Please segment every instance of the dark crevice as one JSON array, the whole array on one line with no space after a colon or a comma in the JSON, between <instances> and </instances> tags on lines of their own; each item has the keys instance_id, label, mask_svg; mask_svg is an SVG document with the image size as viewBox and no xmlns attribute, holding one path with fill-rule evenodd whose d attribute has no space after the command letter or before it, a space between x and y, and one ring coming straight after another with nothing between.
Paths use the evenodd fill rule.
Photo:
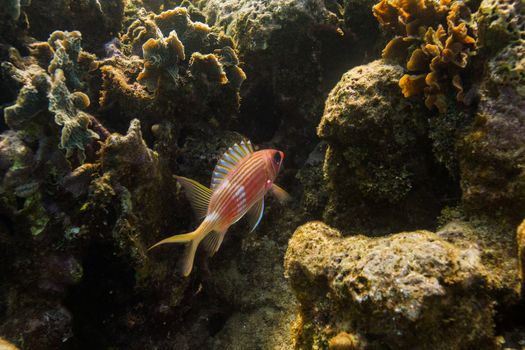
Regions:
<instances>
[{"instance_id":1,"label":"dark crevice","mask_svg":"<svg viewBox=\"0 0 525 350\"><path fill-rule=\"evenodd\" d=\"M240 119L238 132L244 135L250 135L251 141L257 144L262 142L266 142L272 139L279 127L281 122L281 117L277 112L275 106L275 97L271 88L264 84L251 87L250 92L243 98L240 109Z\"/></svg>"},{"instance_id":2,"label":"dark crevice","mask_svg":"<svg viewBox=\"0 0 525 350\"><path fill-rule=\"evenodd\" d=\"M108 327L108 324L114 324L116 315L121 314L125 308L129 305L131 294L135 281L133 268L113 254L115 248L110 245L95 242L88 250L83 261L83 278L81 283L70 288L65 299L65 305L71 312L73 316L73 337L66 344L68 349L101 349L110 347L115 338L114 327Z\"/></svg>"}]
</instances>

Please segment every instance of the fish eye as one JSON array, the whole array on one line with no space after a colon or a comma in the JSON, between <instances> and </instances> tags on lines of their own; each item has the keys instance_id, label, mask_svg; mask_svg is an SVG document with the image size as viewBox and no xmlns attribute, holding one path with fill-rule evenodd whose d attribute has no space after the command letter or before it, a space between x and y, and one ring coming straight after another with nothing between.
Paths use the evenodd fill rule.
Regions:
<instances>
[{"instance_id":1,"label":"fish eye","mask_svg":"<svg viewBox=\"0 0 525 350\"><path fill-rule=\"evenodd\" d=\"M274 156L273 158L276 164L279 164L280 163L282 159L281 160L281 156L279 152L275 152Z\"/></svg>"}]
</instances>

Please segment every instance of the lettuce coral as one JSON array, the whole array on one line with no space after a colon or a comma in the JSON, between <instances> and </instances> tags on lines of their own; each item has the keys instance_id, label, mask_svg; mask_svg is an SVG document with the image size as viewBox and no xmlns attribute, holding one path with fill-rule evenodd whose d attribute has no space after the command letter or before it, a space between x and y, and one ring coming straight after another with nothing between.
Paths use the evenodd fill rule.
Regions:
<instances>
[{"instance_id":1,"label":"lettuce coral","mask_svg":"<svg viewBox=\"0 0 525 350\"><path fill-rule=\"evenodd\" d=\"M26 79L26 83L21 89L14 104L4 109L4 116L6 124L11 128L17 130L23 127L27 121L31 120L34 117L40 112L47 109L48 95L51 83L48 75L39 66L32 66L29 75ZM15 68L10 62L4 62L2 67L8 67Z\"/></svg>"},{"instance_id":2,"label":"lettuce coral","mask_svg":"<svg viewBox=\"0 0 525 350\"><path fill-rule=\"evenodd\" d=\"M394 59L405 64L408 72L398 81L404 97L408 97L424 94L427 108L437 108L440 113L445 113L447 108L447 97L453 90L457 101L464 102L464 90L461 72L467 65L471 56L476 55L476 33L470 22L471 15L469 7L462 1L441 0L440 2L411 0L407 1L391 0L383 0L373 7L373 13L383 27L397 34L386 46L383 51L383 58Z\"/></svg>"},{"instance_id":3,"label":"lettuce coral","mask_svg":"<svg viewBox=\"0 0 525 350\"><path fill-rule=\"evenodd\" d=\"M178 38L176 32L173 30L167 38L162 37L158 39L151 38L143 45L144 65L142 72L138 75L137 80L146 86L149 90L154 91L160 83L162 78L166 76L175 82L178 74L178 64L180 60L184 60L184 47Z\"/></svg>"},{"instance_id":4,"label":"lettuce coral","mask_svg":"<svg viewBox=\"0 0 525 350\"><path fill-rule=\"evenodd\" d=\"M76 31L70 32L55 31L50 36L47 43L50 45L53 57L48 66L48 72L52 75L60 68L65 74L68 86L73 89L80 89L82 85L79 75L78 59L80 54L82 37L80 32Z\"/></svg>"},{"instance_id":5,"label":"lettuce coral","mask_svg":"<svg viewBox=\"0 0 525 350\"><path fill-rule=\"evenodd\" d=\"M91 120L88 114L80 110L89 106L90 102L88 96L81 92L76 92L70 93L66 86L64 73L60 70L56 70L49 96L49 109L54 115L55 122L62 127L60 142L60 148L65 149L67 158L71 157L77 149L79 162L83 163L85 159L85 146L94 140L99 139L99 135L88 128L91 124Z\"/></svg>"},{"instance_id":6,"label":"lettuce coral","mask_svg":"<svg viewBox=\"0 0 525 350\"><path fill-rule=\"evenodd\" d=\"M39 42L32 45L31 56L21 58L18 53L13 53L11 59L15 63L9 62L2 62L3 71L14 73L14 79L23 84L18 94L15 104L4 108L4 117L7 125L14 130L24 130L25 134L34 139L40 139L45 129L49 112L53 116L56 124L61 127L59 147L66 150L66 158L70 158L76 150L79 162L83 163L85 159L85 146L94 140L100 138L98 134L89 128L94 118L81 110L87 108L90 103L89 97L81 91L69 92L84 86L80 79L82 69L79 62L82 55L80 44L81 36L79 32L66 32L54 31L47 42Z\"/></svg>"},{"instance_id":7,"label":"lettuce coral","mask_svg":"<svg viewBox=\"0 0 525 350\"><path fill-rule=\"evenodd\" d=\"M192 20L188 8L179 6L156 15L143 10L138 13L138 17L130 26L125 34L120 36L125 52L129 54L139 54L141 48L144 59L144 69L136 79L151 91L155 91L163 81L167 81L162 77L166 77L177 87L177 79L181 68L188 69L194 77L199 78L203 76L221 85L227 85L231 75L233 89L238 90L242 82L246 77L239 65L232 40L221 32L211 28L207 24ZM221 61L227 62L229 75L223 69ZM211 79L212 72L220 75Z\"/></svg>"},{"instance_id":8,"label":"lettuce coral","mask_svg":"<svg viewBox=\"0 0 525 350\"><path fill-rule=\"evenodd\" d=\"M125 127L120 123L128 123L132 118L116 121L110 116L130 110L151 121L148 126L157 123L160 118L167 117L186 121L206 118L210 121L230 123L234 120L240 105L240 88L246 77L237 55L236 48L231 38L218 29L192 19L190 10L186 7L179 6L157 14L141 9L135 13L134 20L119 38L121 54L97 62L102 82L99 102L103 114L111 127ZM111 125L112 120L118 124Z\"/></svg>"}]
</instances>

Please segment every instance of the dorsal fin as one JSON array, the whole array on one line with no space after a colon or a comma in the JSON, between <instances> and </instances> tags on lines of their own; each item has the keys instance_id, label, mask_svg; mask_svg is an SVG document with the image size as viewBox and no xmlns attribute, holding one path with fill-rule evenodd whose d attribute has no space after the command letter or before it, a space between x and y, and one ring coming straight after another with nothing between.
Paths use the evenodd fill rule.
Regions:
<instances>
[{"instance_id":1,"label":"dorsal fin","mask_svg":"<svg viewBox=\"0 0 525 350\"><path fill-rule=\"evenodd\" d=\"M239 144L235 144L231 147L222 155L217 164L213 172L212 179L210 187L212 191L216 189L228 173L244 158L250 154L254 152L253 146L249 140L247 142L243 141Z\"/></svg>"},{"instance_id":2,"label":"dorsal fin","mask_svg":"<svg viewBox=\"0 0 525 350\"><path fill-rule=\"evenodd\" d=\"M209 203L211 197L212 191L199 183L191 179L180 176L175 176L181 186L184 188L186 196L188 199L192 207L197 218L202 218L206 216Z\"/></svg>"}]
</instances>

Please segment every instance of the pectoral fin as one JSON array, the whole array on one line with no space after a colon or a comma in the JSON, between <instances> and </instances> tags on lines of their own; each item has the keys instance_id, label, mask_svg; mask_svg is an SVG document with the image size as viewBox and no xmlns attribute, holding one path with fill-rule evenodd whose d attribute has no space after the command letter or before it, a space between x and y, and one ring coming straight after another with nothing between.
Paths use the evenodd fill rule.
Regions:
<instances>
[{"instance_id":1,"label":"pectoral fin","mask_svg":"<svg viewBox=\"0 0 525 350\"><path fill-rule=\"evenodd\" d=\"M253 205L247 213L248 220L250 227L250 232L252 232L257 227L261 220L263 215L264 209L264 198L262 198L262 199Z\"/></svg>"},{"instance_id":2,"label":"pectoral fin","mask_svg":"<svg viewBox=\"0 0 525 350\"><path fill-rule=\"evenodd\" d=\"M273 184L271 190L272 194L279 200L279 202L283 203L287 202L291 200L291 196L283 189L277 185L275 184Z\"/></svg>"}]
</instances>

